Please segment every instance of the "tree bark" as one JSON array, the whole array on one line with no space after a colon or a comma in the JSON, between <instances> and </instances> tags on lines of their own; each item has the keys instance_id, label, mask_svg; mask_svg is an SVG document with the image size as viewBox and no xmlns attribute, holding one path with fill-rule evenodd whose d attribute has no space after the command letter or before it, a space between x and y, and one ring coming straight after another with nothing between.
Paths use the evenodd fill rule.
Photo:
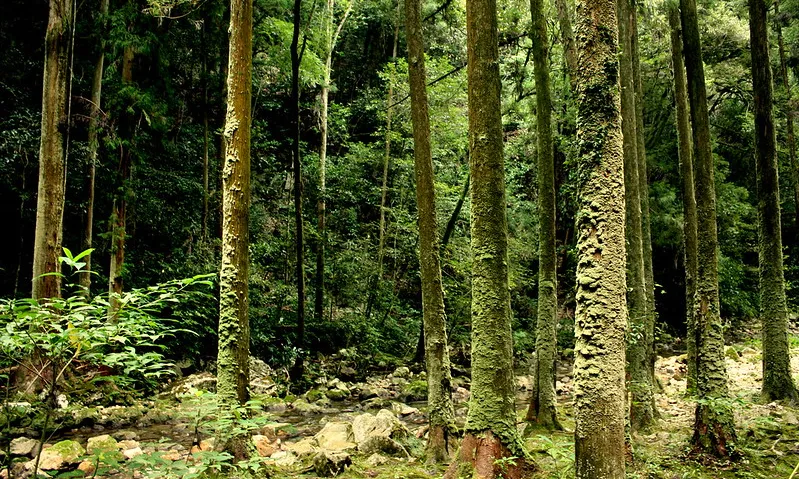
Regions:
<instances>
[{"instance_id":1,"label":"tree bark","mask_svg":"<svg viewBox=\"0 0 799 479\"><path fill-rule=\"evenodd\" d=\"M205 22L202 26L202 78L203 100L203 206L201 224L201 237L203 241L208 241L209 201L210 192L209 187L209 173L210 163L209 152L210 148L209 131L209 120L208 116L209 112L208 89L208 71L207 34Z\"/></svg>"},{"instance_id":2,"label":"tree bark","mask_svg":"<svg viewBox=\"0 0 799 479\"><path fill-rule=\"evenodd\" d=\"M93 222L94 212L96 168L99 146L99 119L101 111L101 104L102 82L104 69L105 43L107 19L109 8L109 0L100 0L99 15L99 52L96 60L92 83L90 113L88 128L88 146L89 172L87 208L83 241L83 250L91 249L93 245ZM85 265L83 272L79 277L79 284L88 293L91 287L92 253L84 257Z\"/></svg>"},{"instance_id":3,"label":"tree bark","mask_svg":"<svg viewBox=\"0 0 799 479\"><path fill-rule=\"evenodd\" d=\"M732 454L731 446L736 440L733 414L727 399L728 395L727 376L724 357L723 324L720 317L718 275L716 205L714 178L714 164L712 154L704 70L703 66L695 0L680 0L684 52L694 145L695 189L697 208L697 271L695 309L697 364L697 401L693 441L695 450L727 458Z\"/></svg>"},{"instance_id":4,"label":"tree bark","mask_svg":"<svg viewBox=\"0 0 799 479\"><path fill-rule=\"evenodd\" d=\"M767 8L765 0L749 0L750 24L750 37L754 99L755 127L755 162L757 179L759 250L760 306L762 326L763 362L763 375L762 394L767 401L782 399L795 400L799 399L792 377L787 331L788 315L783 266L783 257L781 231L779 181L775 131L772 109L773 102L772 77L769 54L769 43L767 25Z\"/></svg>"},{"instance_id":5,"label":"tree bark","mask_svg":"<svg viewBox=\"0 0 799 479\"><path fill-rule=\"evenodd\" d=\"M405 0L406 25L411 111L414 141L414 157L419 235L419 248L422 291L423 318L428 391L429 418L430 428L426 450L428 461L438 463L446 462L456 450L454 410L451 394L451 377L446 324L435 201L435 184L431 146L425 62L420 0Z\"/></svg>"},{"instance_id":6,"label":"tree bark","mask_svg":"<svg viewBox=\"0 0 799 479\"><path fill-rule=\"evenodd\" d=\"M536 383L526 417L528 423L539 425L547 429L562 429L557 417L555 382L555 365L557 345L557 271L556 240L556 203L554 153L551 122L552 104L549 73L550 67L546 17L542 0L530 0L532 24L532 51L535 74L538 174L539 257L538 304L534 369Z\"/></svg>"},{"instance_id":7,"label":"tree bark","mask_svg":"<svg viewBox=\"0 0 799 479\"><path fill-rule=\"evenodd\" d=\"M575 47L574 35L571 16L572 12L572 6L568 0L555 0L560 31L560 37L563 44L565 60L572 94L576 93L577 85L577 55Z\"/></svg>"},{"instance_id":8,"label":"tree bark","mask_svg":"<svg viewBox=\"0 0 799 479\"><path fill-rule=\"evenodd\" d=\"M220 302L218 372L217 392L221 403L228 411L249 399L249 340L250 332L248 314L250 167L250 148L252 65L252 0L230 0L229 57L227 83L227 115L224 130L226 153L222 174L223 186L222 217L222 260L220 276Z\"/></svg>"},{"instance_id":9,"label":"tree bark","mask_svg":"<svg viewBox=\"0 0 799 479\"><path fill-rule=\"evenodd\" d=\"M577 284L575 322L575 470L577 479L621 479L625 477L625 339L627 324L625 267L626 263L625 235L624 162L620 112L618 46L618 27L615 2L611 0L579 0L577 4L578 97L579 205L577 232Z\"/></svg>"},{"instance_id":10,"label":"tree bark","mask_svg":"<svg viewBox=\"0 0 799 479\"><path fill-rule=\"evenodd\" d=\"M651 425L658 416L657 410L654 398L655 380L654 366L656 358L654 348L654 333L657 314L655 304L651 229L649 197L648 166L646 156L644 118L643 108L644 100L638 37L637 8L638 1L632 0L630 9L631 19L631 57L635 95L636 135L639 190L641 209L641 226L646 306L646 314L642 339L646 362L645 368L647 387L652 392L649 396L649 404L644 406L647 415L652 415L642 422Z\"/></svg>"},{"instance_id":11,"label":"tree bark","mask_svg":"<svg viewBox=\"0 0 799 479\"><path fill-rule=\"evenodd\" d=\"M472 300L471 397L465 427L465 435L458 458L447 471L446 478L461 477L464 468L475 470L473 477L500 478L503 457L517 456L514 466L510 464L502 477L522 477L534 464L526 451L516 426L515 385L513 364L510 299L508 284L507 227L499 62L496 0L473 0L466 3L467 15L468 96L471 190Z\"/></svg>"},{"instance_id":12,"label":"tree bark","mask_svg":"<svg viewBox=\"0 0 799 479\"><path fill-rule=\"evenodd\" d=\"M617 0L617 12L621 53L619 57L620 66L621 104L624 162L625 217L627 302L629 325L631 332L627 352L627 365L629 377L630 401L630 424L633 431L648 429L654 421L653 404L654 400L653 387L648 370L649 359L648 350L647 304L642 219L642 197L644 192L640 189L639 172L638 143L635 78L632 52L633 18L631 0Z\"/></svg>"},{"instance_id":13,"label":"tree bark","mask_svg":"<svg viewBox=\"0 0 799 479\"><path fill-rule=\"evenodd\" d=\"M775 25L778 41L778 48L780 59L780 74L782 83L785 93L784 105L786 117L787 139L789 154L791 175L794 188L794 200L796 235L799 239L799 160L797 160L796 144L793 121L794 115L794 111L786 61L785 49L781 23L782 21L779 12L779 0L775 0L774 5L775 11L774 15L775 19Z\"/></svg>"},{"instance_id":14,"label":"tree bark","mask_svg":"<svg viewBox=\"0 0 799 479\"><path fill-rule=\"evenodd\" d=\"M50 273L60 273L59 257L62 253L62 228L65 197L65 134L69 126L67 88L69 69L69 53L73 16L73 0L51 0L45 42L45 54L43 82L41 134L39 157L39 173L32 276L32 298L37 299L59 297L61 293L61 280L59 275Z\"/></svg>"},{"instance_id":15,"label":"tree bark","mask_svg":"<svg viewBox=\"0 0 799 479\"><path fill-rule=\"evenodd\" d=\"M683 236L685 271L687 342L687 391L692 395L696 387L696 331L694 315L694 299L696 291L697 261L697 209L694 187L692 140L685 72L682 48L680 13L676 3L669 3L668 8L668 16L671 29L671 51L674 76L674 90L678 139L679 166L682 184L682 199L684 216L683 225Z\"/></svg>"},{"instance_id":16,"label":"tree bark","mask_svg":"<svg viewBox=\"0 0 799 479\"><path fill-rule=\"evenodd\" d=\"M119 134L123 141L117 171L119 183L113 202L111 220L112 229L111 234L111 258L109 270L109 300L110 306L109 317L113 318L119 306L119 297L123 290L123 275L126 237L127 203L131 166L131 156L134 140L134 120L131 113L123 110L120 120ZM123 51L122 66L122 84L132 84L134 55L133 47L126 46Z\"/></svg>"}]
</instances>

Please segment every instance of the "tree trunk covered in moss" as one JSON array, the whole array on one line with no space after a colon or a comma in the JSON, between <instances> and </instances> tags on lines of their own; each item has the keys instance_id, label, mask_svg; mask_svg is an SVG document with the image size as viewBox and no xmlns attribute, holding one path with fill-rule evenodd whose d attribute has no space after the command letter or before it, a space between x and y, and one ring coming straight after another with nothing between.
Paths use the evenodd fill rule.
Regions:
<instances>
[{"instance_id":1,"label":"tree trunk covered in moss","mask_svg":"<svg viewBox=\"0 0 799 479\"><path fill-rule=\"evenodd\" d=\"M646 190L641 188L640 173L640 153L638 128L643 126L638 122L636 80L632 39L636 30L635 25L634 6L630 0L617 0L617 12L619 25L621 105L624 160L625 212L627 303L629 323L631 332L627 352L627 365L629 377L630 401L630 425L633 430L642 430L650 427L654 421L653 374L649 373L651 338L648 321L649 309L647 302L642 218L643 198Z\"/></svg>"},{"instance_id":2,"label":"tree trunk covered in moss","mask_svg":"<svg viewBox=\"0 0 799 479\"><path fill-rule=\"evenodd\" d=\"M577 70L577 57L571 16L572 12L572 6L569 0L555 0L560 31L560 37L563 44L564 54L572 95L576 92Z\"/></svg>"},{"instance_id":3,"label":"tree trunk covered in moss","mask_svg":"<svg viewBox=\"0 0 799 479\"><path fill-rule=\"evenodd\" d=\"M112 318L119 306L119 296L123 291L123 276L126 240L127 212L127 204L131 171L132 152L134 141L135 120L131 111L123 111L120 119L119 134L122 140L119 163L117 169L117 175L119 184L113 200L111 219L111 257L109 269L109 301L111 305L109 315ZM124 85L130 85L133 80L133 64L136 57L132 46L126 46L123 51L121 78Z\"/></svg>"},{"instance_id":4,"label":"tree trunk covered in moss","mask_svg":"<svg viewBox=\"0 0 799 479\"><path fill-rule=\"evenodd\" d=\"M578 98L579 204L577 231L577 283L575 325L575 470L577 479L623 479L625 475L625 338L627 328L626 291L625 213L623 141L621 127L619 85L618 38L616 4L613 0L579 0L577 4Z\"/></svg>"},{"instance_id":5,"label":"tree trunk covered in moss","mask_svg":"<svg viewBox=\"0 0 799 479\"><path fill-rule=\"evenodd\" d=\"M90 113L88 128L88 150L89 172L87 207L82 247L84 251L93 248L93 227L96 167L99 147L99 119L101 112L101 99L105 52L105 40L109 0L100 0L98 20L98 35L100 40L99 49L92 81ZM84 273L79 275L79 284L88 292L91 286L92 255L88 254L83 258L86 264L83 269Z\"/></svg>"},{"instance_id":6,"label":"tree trunk covered in moss","mask_svg":"<svg viewBox=\"0 0 799 479\"><path fill-rule=\"evenodd\" d=\"M687 343L687 390L690 394L695 390L696 380L696 347L694 309L695 286L697 271L697 210L694 187L692 140L685 72L683 57L679 7L675 1L667 5L669 22L671 29L671 51L674 76L674 91L676 110L677 131L679 143L678 149L680 174L682 183L682 198L684 218L683 223L683 238L685 271Z\"/></svg>"},{"instance_id":7,"label":"tree trunk covered in moss","mask_svg":"<svg viewBox=\"0 0 799 479\"><path fill-rule=\"evenodd\" d=\"M794 188L795 219L797 234L799 237L799 161L797 160L796 143L794 131L793 118L794 109L792 105L791 93L786 62L785 48L782 30L782 24L783 20L779 13L779 9L780 1L776 0L774 4L775 11L774 15L775 19L775 26L778 42L778 48L780 59L780 71L782 84L785 92L784 105L786 117L787 140L789 152L791 174Z\"/></svg>"},{"instance_id":8,"label":"tree trunk covered in moss","mask_svg":"<svg viewBox=\"0 0 799 479\"><path fill-rule=\"evenodd\" d=\"M516 455L516 465L508 465L507 477L521 477L521 471L531 463L516 426L515 396L508 269L506 202L500 91L501 85L499 64L496 0L472 0L466 3L467 13L468 98L471 186L472 308L472 354L471 395L465 428L465 435L458 460L451 465L446 477L458 477L458 468L465 465L474 467L474 477L495 478L500 476L502 465L495 460Z\"/></svg>"},{"instance_id":9,"label":"tree trunk covered in moss","mask_svg":"<svg viewBox=\"0 0 799 479\"><path fill-rule=\"evenodd\" d=\"M643 333L643 339L647 363L646 368L648 388L654 392L655 386L655 377L654 370L656 358L654 348L654 333L656 316L652 248L652 242L649 199L648 166L646 157L643 103L643 86L641 78L641 68L637 22L637 7L638 1L632 0L630 12L631 16L631 58L635 91L636 130L639 191L641 210L642 247L644 268L644 277L646 304L646 315ZM643 407L651 411L652 418L645 422L651 424L658 415L653 393L649 396L651 404Z\"/></svg>"},{"instance_id":10,"label":"tree trunk covered in moss","mask_svg":"<svg viewBox=\"0 0 799 479\"><path fill-rule=\"evenodd\" d=\"M226 152L222 175L223 184L222 219L222 261L220 277L220 303L218 369L217 392L222 406L228 411L248 400L249 364L248 276L249 262L250 150L252 67L252 0L231 0L227 92L227 112L224 130Z\"/></svg>"},{"instance_id":11,"label":"tree trunk covered in moss","mask_svg":"<svg viewBox=\"0 0 799 479\"><path fill-rule=\"evenodd\" d=\"M769 401L780 399L799 399L791 374L791 370L787 331L787 306L783 268L780 208L779 179L774 122L772 112L773 96L767 24L767 8L765 0L749 0L750 30L755 119L755 160L757 181L759 249L760 309L762 325L763 363L763 380L762 391L765 399Z\"/></svg>"},{"instance_id":12,"label":"tree trunk covered in moss","mask_svg":"<svg viewBox=\"0 0 799 479\"><path fill-rule=\"evenodd\" d=\"M416 182L416 194L418 215L420 266L421 274L425 355L427 370L429 416L430 428L426 450L429 461L438 463L446 462L455 451L455 434L457 430L454 420L454 408L451 395L451 378L449 356L447 345L446 321L435 204L435 184L431 148L425 62L420 0L405 0L406 26L408 49L409 80L414 143L414 159Z\"/></svg>"},{"instance_id":13,"label":"tree trunk covered in moss","mask_svg":"<svg viewBox=\"0 0 799 479\"><path fill-rule=\"evenodd\" d=\"M730 448L736 439L733 414L728 402L727 374L724 357L723 324L720 318L717 253L718 245L715 202L714 165L711 148L706 88L695 0L680 0L684 52L694 145L695 189L697 208L697 231L698 235L695 310L697 364L696 391L698 399L696 410L693 443L696 450L726 458L733 452Z\"/></svg>"},{"instance_id":14,"label":"tree trunk covered in moss","mask_svg":"<svg viewBox=\"0 0 799 479\"><path fill-rule=\"evenodd\" d=\"M562 429L557 417L555 383L555 365L557 342L557 302L556 212L554 156L551 122L552 105L549 74L550 68L548 54L547 20L544 14L543 0L530 0L532 23L532 49L535 74L538 172L539 260L538 301L534 368L535 386L526 418L529 423L540 425L548 429Z\"/></svg>"},{"instance_id":15,"label":"tree trunk covered in moss","mask_svg":"<svg viewBox=\"0 0 799 479\"><path fill-rule=\"evenodd\" d=\"M71 39L73 15L73 0L51 0L45 40L45 58L43 76L42 114L39 159L39 172L32 278L32 298L37 299L59 297L61 293L61 281L58 275L41 275L60 272L59 258L62 254L62 228L65 197L65 133L69 125L67 87L69 72L69 50Z\"/></svg>"}]
</instances>

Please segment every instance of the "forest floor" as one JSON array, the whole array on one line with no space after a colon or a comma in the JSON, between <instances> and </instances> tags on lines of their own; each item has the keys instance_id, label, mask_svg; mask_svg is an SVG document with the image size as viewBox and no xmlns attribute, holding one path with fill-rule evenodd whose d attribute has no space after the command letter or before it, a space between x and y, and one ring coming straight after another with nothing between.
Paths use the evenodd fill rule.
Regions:
<instances>
[{"instance_id":1,"label":"forest floor","mask_svg":"<svg viewBox=\"0 0 799 479\"><path fill-rule=\"evenodd\" d=\"M429 479L443 476L444 467L426 465L421 459L426 429L425 404L401 392L423 383L423 376L401 367L390 374L370 377L365 383L348 383L337 378L317 381L317 387L299 397L280 399L264 394L249 421L259 455L252 463L256 469L267 466L273 478L316 478L335 474L342 479ZM761 355L759 339L749 339L726 347L730 391L735 412L740 458L733 462L708 461L691 454L690 443L695 403L685 396L685 355L658 357L655 370L661 388L656 397L660 419L651 432L632 434L633 455L627 469L627 478L646 479L728 479L737 478L788 479L799 461L799 408L781 403L765 403L760 399ZM112 419L89 427L77 428L48 442L69 439L90 449L90 453L58 467L63 477L72 477L79 471L65 472L77 466L90 477L137 478L190 478L200 464L213 470L215 461L225 460L213 452L212 436L231 427L229 423L213 421L213 398L198 391L199 385L175 396L175 387L155 401L136 405L139 412L129 414L126 409L103 408L99 414ZM537 478L574 478L574 453L570 363L561 360L558 370L559 417L565 430L556 432L536 431L525 440L541 470ZM457 422L462 426L468 405L468 378L462 370L454 379ZM531 377L517 375L519 427L521 431ZM28 478L33 461L23 455L16 459L10 477ZM795 376L799 373L799 336L791 335L792 365ZM96 452L109 435L116 456L105 456ZM194 384L212 382L214 378L206 373L193 376ZM108 465L95 472L92 462L100 459ZM373 435L389 438L373 441ZM130 414L131 420L115 419ZM237 477L223 472L219 477ZM0 477L9 477L4 469Z\"/></svg>"}]
</instances>

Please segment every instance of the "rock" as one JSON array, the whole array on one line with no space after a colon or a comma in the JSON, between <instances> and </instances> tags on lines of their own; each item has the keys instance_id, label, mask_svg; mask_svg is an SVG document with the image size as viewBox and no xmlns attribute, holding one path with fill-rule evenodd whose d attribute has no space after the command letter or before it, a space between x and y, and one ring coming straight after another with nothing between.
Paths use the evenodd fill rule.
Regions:
<instances>
[{"instance_id":1,"label":"rock","mask_svg":"<svg viewBox=\"0 0 799 479\"><path fill-rule=\"evenodd\" d=\"M312 414L320 414L323 408L318 405L309 403L303 400L297 400L292 403L292 406L295 411L301 414L309 415Z\"/></svg>"},{"instance_id":2,"label":"rock","mask_svg":"<svg viewBox=\"0 0 799 479\"><path fill-rule=\"evenodd\" d=\"M288 468L294 466L298 461L297 456L293 453L289 451L278 451L272 455L271 458L274 461L275 465L284 468Z\"/></svg>"},{"instance_id":3,"label":"rock","mask_svg":"<svg viewBox=\"0 0 799 479\"><path fill-rule=\"evenodd\" d=\"M285 443L283 447L287 451L293 452L295 456L300 457L317 452L316 443L315 439L309 438L305 438L295 443Z\"/></svg>"},{"instance_id":4,"label":"rock","mask_svg":"<svg viewBox=\"0 0 799 479\"><path fill-rule=\"evenodd\" d=\"M391 408L394 413L400 416L406 416L414 414L418 414L420 413L419 409L409 406L403 403L397 403L395 402L391 404Z\"/></svg>"},{"instance_id":5,"label":"rock","mask_svg":"<svg viewBox=\"0 0 799 479\"><path fill-rule=\"evenodd\" d=\"M391 456L407 456L409 455L404 447L397 441L389 437L383 436L371 436L364 441L358 444L358 451L365 455L369 455L382 452Z\"/></svg>"},{"instance_id":6,"label":"rock","mask_svg":"<svg viewBox=\"0 0 799 479\"><path fill-rule=\"evenodd\" d=\"M161 457L162 459L172 461L176 461L181 460L183 456L181 452L176 450L169 450L162 454Z\"/></svg>"},{"instance_id":7,"label":"rock","mask_svg":"<svg viewBox=\"0 0 799 479\"><path fill-rule=\"evenodd\" d=\"M333 401L341 401L349 397L349 393L347 390L346 392L339 389L331 389L326 392L325 395L327 398Z\"/></svg>"},{"instance_id":8,"label":"rock","mask_svg":"<svg viewBox=\"0 0 799 479\"><path fill-rule=\"evenodd\" d=\"M59 394L56 398L56 405L58 409L65 409L69 406L69 402L66 395L64 394Z\"/></svg>"},{"instance_id":9,"label":"rock","mask_svg":"<svg viewBox=\"0 0 799 479\"><path fill-rule=\"evenodd\" d=\"M135 448L140 447L140 443L138 441L134 440L121 440L123 441L119 441L118 446L120 450L134 449Z\"/></svg>"},{"instance_id":10,"label":"rock","mask_svg":"<svg viewBox=\"0 0 799 479\"><path fill-rule=\"evenodd\" d=\"M406 402L423 401L427 399L428 391L428 386L426 381L420 381L413 381L403 387L401 397Z\"/></svg>"},{"instance_id":11,"label":"rock","mask_svg":"<svg viewBox=\"0 0 799 479\"><path fill-rule=\"evenodd\" d=\"M39 448L39 442L35 439L23 437L18 437L11 441L10 446L10 454L16 456L27 456L31 457L37 455Z\"/></svg>"},{"instance_id":12,"label":"rock","mask_svg":"<svg viewBox=\"0 0 799 479\"><path fill-rule=\"evenodd\" d=\"M115 439L109 435L102 435L94 437L88 439L86 450L88 455L94 455L105 452L114 452L119 449L119 445L116 439Z\"/></svg>"},{"instance_id":13,"label":"rock","mask_svg":"<svg viewBox=\"0 0 799 479\"><path fill-rule=\"evenodd\" d=\"M72 440L65 440L59 442L52 446L43 450L40 454L39 464L39 468L46 471L53 470L58 470L70 464L78 462L78 458L84 455L86 451L80 444Z\"/></svg>"},{"instance_id":14,"label":"rock","mask_svg":"<svg viewBox=\"0 0 799 479\"><path fill-rule=\"evenodd\" d=\"M368 457L365 461L367 465L374 467L379 467L387 464L390 460L386 457L378 453L374 453Z\"/></svg>"},{"instance_id":15,"label":"rock","mask_svg":"<svg viewBox=\"0 0 799 479\"><path fill-rule=\"evenodd\" d=\"M355 369L349 366L343 366L340 371L339 373L341 377L347 380L352 381L356 379L358 373Z\"/></svg>"},{"instance_id":16,"label":"rock","mask_svg":"<svg viewBox=\"0 0 799 479\"><path fill-rule=\"evenodd\" d=\"M123 430L122 431L118 431L112 434L112 436L119 441L132 440L138 440L138 435L135 431Z\"/></svg>"},{"instance_id":17,"label":"rock","mask_svg":"<svg viewBox=\"0 0 799 479\"><path fill-rule=\"evenodd\" d=\"M382 452L393 454L405 453L405 449L398 441L408 438L410 433L391 411L382 408L376 415L367 413L357 416L353 421L352 425L354 438L360 452L367 454Z\"/></svg>"},{"instance_id":18,"label":"rock","mask_svg":"<svg viewBox=\"0 0 799 479\"><path fill-rule=\"evenodd\" d=\"M284 438L289 436L286 430L290 430L294 427L288 423L271 423L261 428L260 434L267 436L269 440L273 442L279 438Z\"/></svg>"},{"instance_id":19,"label":"rock","mask_svg":"<svg viewBox=\"0 0 799 479\"><path fill-rule=\"evenodd\" d=\"M352 460L349 454L345 452L322 452L315 455L313 459L313 467L316 474L323 477L333 477L343 472L346 468L352 464Z\"/></svg>"},{"instance_id":20,"label":"rock","mask_svg":"<svg viewBox=\"0 0 799 479\"><path fill-rule=\"evenodd\" d=\"M133 448L123 450L122 455L128 460L133 459L133 458L143 454L143 450L139 447L138 446Z\"/></svg>"},{"instance_id":21,"label":"rock","mask_svg":"<svg viewBox=\"0 0 799 479\"><path fill-rule=\"evenodd\" d=\"M349 423L339 422L329 422L313 437L320 448L327 451L342 451L355 448L353 428Z\"/></svg>"},{"instance_id":22,"label":"rock","mask_svg":"<svg viewBox=\"0 0 799 479\"><path fill-rule=\"evenodd\" d=\"M758 354L758 351L751 347L745 347L741 352L742 357L743 356L754 356Z\"/></svg>"},{"instance_id":23,"label":"rock","mask_svg":"<svg viewBox=\"0 0 799 479\"><path fill-rule=\"evenodd\" d=\"M275 441L275 442L270 441L268 437L263 435L253 435L252 440L258 452L261 457L270 457L279 450L279 442Z\"/></svg>"},{"instance_id":24,"label":"rock","mask_svg":"<svg viewBox=\"0 0 799 479\"><path fill-rule=\"evenodd\" d=\"M212 437L210 438L201 440L199 444L199 450L202 451L213 451L215 447L215 439L216 438Z\"/></svg>"},{"instance_id":25,"label":"rock","mask_svg":"<svg viewBox=\"0 0 799 479\"><path fill-rule=\"evenodd\" d=\"M91 476L94 472L96 468L93 461L87 459L78 464L78 470L82 472L84 476Z\"/></svg>"},{"instance_id":26,"label":"rock","mask_svg":"<svg viewBox=\"0 0 799 479\"><path fill-rule=\"evenodd\" d=\"M529 376L516 376L517 386L517 391L530 391L533 389L532 378Z\"/></svg>"},{"instance_id":27,"label":"rock","mask_svg":"<svg viewBox=\"0 0 799 479\"><path fill-rule=\"evenodd\" d=\"M274 378L274 373L271 367L261 360L250 356L250 384L249 384L251 392L258 394L268 395L273 393L277 387Z\"/></svg>"},{"instance_id":28,"label":"rock","mask_svg":"<svg viewBox=\"0 0 799 479\"><path fill-rule=\"evenodd\" d=\"M395 378L409 379L410 378L412 374L409 368L404 366L401 366L396 369L391 375Z\"/></svg>"},{"instance_id":29,"label":"rock","mask_svg":"<svg viewBox=\"0 0 799 479\"><path fill-rule=\"evenodd\" d=\"M727 346L725 349L725 355L726 357L735 361L739 361L741 358L740 354L738 352L735 348L731 346Z\"/></svg>"},{"instance_id":30,"label":"rock","mask_svg":"<svg viewBox=\"0 0 799 479\"><path fill-rule=\"evenodd\" d=\"M457 387L453 394L453 401L456 403L460 403L467 402L470 397L470 391L462 387Z\"/></svg>"}]
</instances>

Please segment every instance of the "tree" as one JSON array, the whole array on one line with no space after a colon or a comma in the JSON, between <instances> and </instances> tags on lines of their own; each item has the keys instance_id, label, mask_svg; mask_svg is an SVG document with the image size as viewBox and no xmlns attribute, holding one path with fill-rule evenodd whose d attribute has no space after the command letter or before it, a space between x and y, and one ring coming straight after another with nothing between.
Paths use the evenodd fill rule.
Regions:
<instances>
[{"instance_id":1,"label":"tree","mask_svg":"<svg viewBox=\"0 0 799 479\"><path fill-rule=\"evenodd\" d=\"M799 234L799 160L797 160L796 144L793 120L794 114L792 104L792 96L788 77L788 73L782 27L783 18L780 16L779 9L780 1L776 0L774 4L775 29L777 34L778 44L778 49L780 60L780 75L782 84L785 94L784 104L786 111L787 140L789 152L791 174L794 188L795 220L798 236Z\"/></svg>"},{"instance_id":2,"label":"tree","mask_svg":"<svg viewBox=\"0 0 799 479\"><path fill-rule=\"evenodd\" d=\"M750 23L750 42L751 48L755 119L755 163L757 180L759 251L760 305L762 328L763 360L763 379L762 392L766 400L786 399L797 400L799 396L792 378L787 329L788 325L781 232L779 181L774 121L772 112L773 98L767 22L767 7L764 0L749 0Z\"/></svg>"},{"instance_id":3,"label":"tree","mask_svg":"<svg viewBox=\"0 0 799 479\"><path fill-rule=\"evenodd\" d=\"M575 438L576 478L581 479L620 479L625 477L625 338L627 329L624 222L625 218L623 141L621 127L619 87L618 32L615 2L606 0L580 0L577 7L578 98L579 210L577 221L577 282L575 324Z\"/></svg>"},{"instance_id":4,"label":"tree","mask_svg":"<svg viewBox=\"0 0 799 479\"><path fill-rule=\"evenodd\" d=\"M686 317L687 333L687 389L690 393L695 389L696 379L696 347L694 309L694 299L696 291L697 259L697 215L694 183L692 143L685 70L683 58L679 7L675 1L667 4L669 24L671 29L671 52L674 77L674 95L676 107L676 114L680 176L682 184L683 226L683 239L685 274Z\"/></svg>"},{"instance_id":5,"label":"tree","mask_svg":"<svg viewBox=\"0 0 799 479\"><path fill-rule=\"evenodd\" d=\"M718 243L714 178L714 164L712 154L705 80L695 0L680 0L683 42L694 149L695 190L697 207L697 272L694 310L697 359L696 370L696 391L698 399L695 418L693 444L697 450L728 458L732 452L730 447L735 441L734 419L730 405L725 401L728 395L727 376L724 358L723 329L720 316L717 253Z\"/></svg>"},{"instance_id":6,"label":"tree","mask_svg":"<svg viewBox=\"0 0 799 479\"><path fill-rule=\"evenodd\" d=\"M104 65L105 51L105 28L109 7L109 0L100 0L99 15L99 30L100 40L99 49L92 80L90 115L88 130L88 151L89 167L88 196L83 243L84 251L92 248L93 242L93 226L95 191L96 166L99 147L99 122ZM80 285L88 291L91 285L91 252L83 258L86 264L80 277Z\"/></svg>"},{"instance_id":7,"label":"tree","mask_svg":"<svg viewBox=\"0 0 799 479\"><path fill-rule=\"evenodd\" d=\"M557 282L555 174L551 119L552 102L550 88L547 27L542 0L531 0L530 5L533 29L533 57L535 73L538 171L539 256L538 307L536 331L533 395L528 410L526 420L549 429L562 429L557 419L555 383L555 367L557 340Z\"/></svg>"},{"instance_id":8,"label":"tree","mask_svg":"<svg viewBox=\"0 0 799 479\"><path fill-rule=\"evenodd\" d=\"M223 408L232 415L232 409L248 400L250 331L248 313L250 171L250 144L252 69L252 0L230 0L229 54L227 86L227 113L224 131L226 148L225 161L222 174L223 184L222 215L222 260L220 276L220 307L217 393ZM242 445L233 452L238 456L246 455Z\"/></svg>"},{"instance_id":9,"label":"tree","mask_svg":"<svg viewBox=\"0 0 799 479\"><path fill-rule=\"evenodd\" d=\"M466 3L467 15L468 97L471 188L472 309L471 397L465 427L465 434L457 461L450 466L445 477L452 479L459 476L464 467L474 469L474 478L520 477L525 470L534 466L524 447L516 427L515 395L508 274L507 226L504 169L496 0L473 0ZM512 456L519 458L503 473L501 459Z\"/></svg>"},{"instance_id":10,"label":"tree","mask_svg":"<svg viewBox=\"0 0 799 479\"><path fill-rule=\"evenodd\" d=\"M617 0L617 9L621 53L619 57L621 90L620 95L623 141L624 167L626 260L627 304L631 336L627 350L627 366L630 377L630 421L633 431L649 427L654 420L652 407L653 391L647 370L648 364L647 343L646 339L647 307L643 252L642 213L641 200L643 193L640 189L639 174L635 80L633 70L631 37L632 33L632 7L629 0Z\"/></svg>"},{"instance_id":11,"label":"tree","mask_svg":"<svg viewBox=\"0 0 799 479\"><path fill-rule=\"evenodd\" d=\"M648 170L645 143L644 113L643 115L644 96L639 48L637 9L638 1L631 0L630 10L631 48L631 60L633 71L633 81L635 92L636 137L639 191L641 210L641 222L642 248L644 268L644 289L646 301L646 315L644 319L641 339L645 356L644 374L645 391L641 400L649 403L641 406L641 413L638 418L644 427L652 424L658 416L654 398L655 380L654 370L656 358L654 348L654 334L656 315L654 289L654 281L652 243L649 198Z\"/></svg>"},{"instance_id":12,"label":"tree","mask_svg":"<svg viewBox=\"0 0 799 479\"><path fill-rule=\"evenodd\" d=\"M110 222L111 226L111 257L109 271L109 291L111 307L110 313L112 316L119 306L118 296L123 292L123 271L125 254L127 217L127 206L131 168L131 158L134 141L135 120L131 111L122 111L120 120L119 135L123 141L120 151L120 156L117 169L119 184L114 197ZM126 45L123 50L121 77L122 85L130 85L133 80L133 67L135 54L132 46Z\"/></svg>"},{"instance_id":13,"label":"tree","mask_svg":"<svg viewBox=\"0 0 799 479\"><path fill-rule=\"evenodd\" d=\"M321 320L323 316L324 304L324 280L326 237L326 166L328 135L328 114L329 92L331 84L332 62L333 53L339 36L348 17L355 3L355 0L349 0L344 15L333 32L335 0L327 0L327 17L325 21L325 56L326 56L323 81L321 90L320 133L320 161L319 198L317 203L318 225L319 238L317 247L314 315L317 320Z\"/></svg>"},{"instance_id":14,"label":"tree","mask_svg":"<svg viewBox=\"0 0 799 479\"><path fill-rule=\"evenodd\" d=\"M65 170L64 133L69 127L67 90L69 70L69 54L74 17L73 0L50 0L49 17L45 39L45 55L43 79L41 135L39 155L39 173L33 263L32 298L42 299L60 296L60 277L56 273L60 272L59 258L62 253L62 228L65 197Z\"/></svg>"},{"instance_id":15,"label":"tree","mask_svg":"<svg viewBox=\"0 0 799 479\"><path fill-rule=\"evenodd\" d=\"M405 0L409 78L414 144L414 157L419 236L419 253L422 289L423 318L427 374L430 429L428 435L427 451L428 460L434 462L446 462L455 450L454 436L457 430L454 421L454 408L451 395L451 378L446 325L435 202L435 184L430 139L430 129L420 0Z\"/></svg>"}]
</instances>

